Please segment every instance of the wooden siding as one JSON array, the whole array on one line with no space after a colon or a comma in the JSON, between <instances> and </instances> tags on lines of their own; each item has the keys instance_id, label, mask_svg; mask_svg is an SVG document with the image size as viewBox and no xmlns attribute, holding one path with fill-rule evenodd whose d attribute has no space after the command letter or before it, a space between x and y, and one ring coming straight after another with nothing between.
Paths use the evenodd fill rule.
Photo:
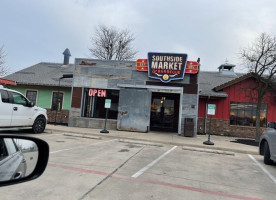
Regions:
<instances>
[{"instance_id":1,"label":"wooden siding","mask_svg":"<svg viewBox=\"0 0 276 200\"><path fill-rule=\"evenodd\" d=\"M221 119L225 119L229 120L230 114L230 102L246 102L255 103L257 102L256 95L253 89L256 85L256 82L254 78L250 78L246 80L244 80L233 85L225 88L223 91L227 93L228 97L224 99L212 99L212 98L207 102L210 104L216 104L216 114L212 117L214 118ZM264 101L263 99L263 104L267 104L267 121L276 121L276 103L274 98L273 93L269 92L265 95ZM200 98L199 101L198 117L203 117L205 116L206 98Z\"/></svg>"},{"instance_id":2,"label":"wooden siding","mask_svg":"<svg viewBox=\"0 0 276 200\"><path fill-rule=\"evenodd\" d=\"M76 87L74 87L73 90L72 99L72 103L71 107L76 108L80 108L81 106L82 90L82 88Z\"/></svg>"}]
</instances>

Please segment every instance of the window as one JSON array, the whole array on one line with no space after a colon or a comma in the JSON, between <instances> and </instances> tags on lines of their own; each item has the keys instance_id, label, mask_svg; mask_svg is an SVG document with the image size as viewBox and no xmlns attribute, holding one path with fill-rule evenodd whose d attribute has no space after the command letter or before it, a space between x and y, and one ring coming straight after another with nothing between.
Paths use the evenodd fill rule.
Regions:
<instances>
[{"instance_id":1,"label":"window","mask_svg":"<svg viewBox=\"0 0 276 200\"><path fill-rule=\"evenodd\" d=\"M14 139L8 138L5 139L5 140L7 148L9 149L10 154L13 154L17 152L18 150L13 140Z\"/></svg>"},{"instance_id":2,"label":"window","mask_svg":"<svg viewBox=\"0 0 276 200\"><path fill-rule=\"evenodd\" d=\"M5 139L0 139L0 161L3 159L8 156L8 154L4 140Z\"/></svg>"},{"instance_id":3,"label":"window","mask_svg":"<svg viewBox=\"0 0 276 200\"><path fill-rule=\"evenodd\" d=\"M109 90L93 89L85 88L84 91L82 111L82 117L96 118L100 118L104 119L106 117L105 100L106 99L111 99L111 107L108 112L108 119L117 119L118 112L119 94L119 90Z\"/></svg>"},{"instance_id":4,"label":"window","mask_svg":"<svg viewBox=\"0 0 276 200\"><path fill-rule=\"evenodd\" d=\"M35 104L36 104L37 92L38 91L32 90L28 90L27 89L26 94L27 99L28 99Z\"/></svg>"},{"instance_id":5,"label":"window","mask_svg":"<svg viewBox=\"0 0 276 200\"><path fill-rule=\"evenodd\" d=\"M232 102L231 102L230 105L230 125L250 126L256 126L256 109L257 105L253 103ZM262 104L261 106L260 121L260 126L262 127L266 127L267 115L267 106L266 104Z\"/></svg>"},{"instance_id":6,"label":"window","mask_svg":"<svg viewBox=\"0 0 276 200\"><path fill-rule=\"evenodd\" d=\"M2 102L5 103L10 103L8 92L4 90L0 90Z\"/></svg>"},{"instance_id":7,"label":"window","mask_svg":"<svg viewBox=\"0 0 276 200\"><path fill-rule=\"evenodd\" d=\"M59 99L58 96L58 92L53 92L52 99L52 105L51 110L55 110L60 111L62 110L63 102L63 93L61 92L59 92Z\"/></svg>"},{"instance_id":8,"label":"window","mask_svg":"<svg viewBox=\"0 0 276 200\"><path fill-rule=\"evenodd\" d=\"M26 98L19 94L14 92L12 92L13 99L13 103L15 104L19 104L25 106L27 106L28 102Z\"/></svg>"}]
</instances>

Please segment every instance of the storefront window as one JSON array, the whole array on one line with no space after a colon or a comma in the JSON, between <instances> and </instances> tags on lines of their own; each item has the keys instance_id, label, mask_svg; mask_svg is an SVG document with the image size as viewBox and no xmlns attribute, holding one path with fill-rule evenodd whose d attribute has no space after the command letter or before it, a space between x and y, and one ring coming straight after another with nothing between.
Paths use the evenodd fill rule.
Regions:
<instances>
[{"instance_id":1,"label":"storefront window","mask_svg":"<svg viewBox=\"0 0 276 200\"><path fill-rule=\"evenodd\" d=\"M250 126L256 126L256 109L257 105L253 103L233 102L231 102L230 105L230 125ZM266 104L262 104L261 106L260 121L260 126L262 127L266 127L267 117L267 106Z\"/></svg>"},{"instance_id":2,"label":"storefront window","mask_svg":"<svg viewBox=\"0 0 276 200\"><path fill-rule=\"evenodd\" d=\"M118 112L119 94L119 90L115 90L95 89L85 88L84 91L82 111L82 117L95 118L100 118L104 119L106 117L105 100L106 99L111 99L111 107L108 112L108 119L117 119Z\"/></svg>"}]
</instances>

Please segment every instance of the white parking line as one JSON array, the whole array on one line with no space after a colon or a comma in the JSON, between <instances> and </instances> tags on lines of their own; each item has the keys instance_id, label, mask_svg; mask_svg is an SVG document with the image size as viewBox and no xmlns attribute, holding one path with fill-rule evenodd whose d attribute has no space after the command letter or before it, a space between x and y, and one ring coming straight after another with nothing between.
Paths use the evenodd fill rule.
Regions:
<instances>
[{"instance_id":1,"label":"white parking line","mask_svg":"<svg viewBox=\"0 0 276 200\"><path fill-rule=\"evenodd\" d=\"M66 149L63 149L51 152L49 153L52 154L56 153L70 150L74 149L83 148L83 147L87 148L87 146L81 146L78 147ZM92 146L95 145L109 142L114 141L119 139L113 139L111 140L105 141L96 143L89 145L88 146Z\"/></svg>"},{"instance_id":2,"label":"white parking line","mask_svg":"<svg viewBox=\"0 0 276 200\"><path fill-rule=\"evenodd\" d=\"M251 155L249 153L248 156L262 169L265 173L266 174L267 174L272 181L276 184L276 180L274 176L265 168Z\"/></svg>"},{"instance_id":3,"label":"white parking line","mask_svg":"<svg viewBox=\"0 0 276 200\"><path fill-rule=\"evenodd\" d=\"M163 158L168 154L173 151L173 150L177 148L177 146L175 146L163 154L155 160L153 161L149 164L137 172L130 177L136 178L138 177L146 171L151 167L157 163L157 162Z\"/></svg>"}]
</instances>

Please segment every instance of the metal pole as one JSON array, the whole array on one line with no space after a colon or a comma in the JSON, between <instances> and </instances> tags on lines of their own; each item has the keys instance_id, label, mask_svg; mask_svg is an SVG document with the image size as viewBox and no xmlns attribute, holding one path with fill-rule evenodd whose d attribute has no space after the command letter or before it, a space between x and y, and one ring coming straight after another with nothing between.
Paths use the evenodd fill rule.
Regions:
<instances>
[{"instance_id":1,"label":"metal pole","mask_svg":"<svg viewBox=\"0 0 276 200\"><path fill-rule=\"evenodd\" d=\"M203 144L208 145L214 145L214 143L210 141L211 127L212 115L210 115L209 129L208 140L208 141L203 142Z\"/></svg>"},{"instance_id":2,"label":"metal pole","mask_svg":"<svg viewBox=\"0 0 276 200\"><path fill-rule=\"evenodd\" d=\"M106 124L108 116L108 110L109 110L107 107L106 111L106 115L105 120L104 129L99 132L102 133L109 133L108 129L107 131L106 128Z\"/></svg>"},{"instance_id":3,"label":"metal pole","mask_svg":"<svg viewBox=\"0 0 276 200\"><path fill-rule=\"evenodd\" d=\"M210 139L211 129L212 115L210 117L209 129L208 140L210 143Z\"/></svg>"}]
</instances>

